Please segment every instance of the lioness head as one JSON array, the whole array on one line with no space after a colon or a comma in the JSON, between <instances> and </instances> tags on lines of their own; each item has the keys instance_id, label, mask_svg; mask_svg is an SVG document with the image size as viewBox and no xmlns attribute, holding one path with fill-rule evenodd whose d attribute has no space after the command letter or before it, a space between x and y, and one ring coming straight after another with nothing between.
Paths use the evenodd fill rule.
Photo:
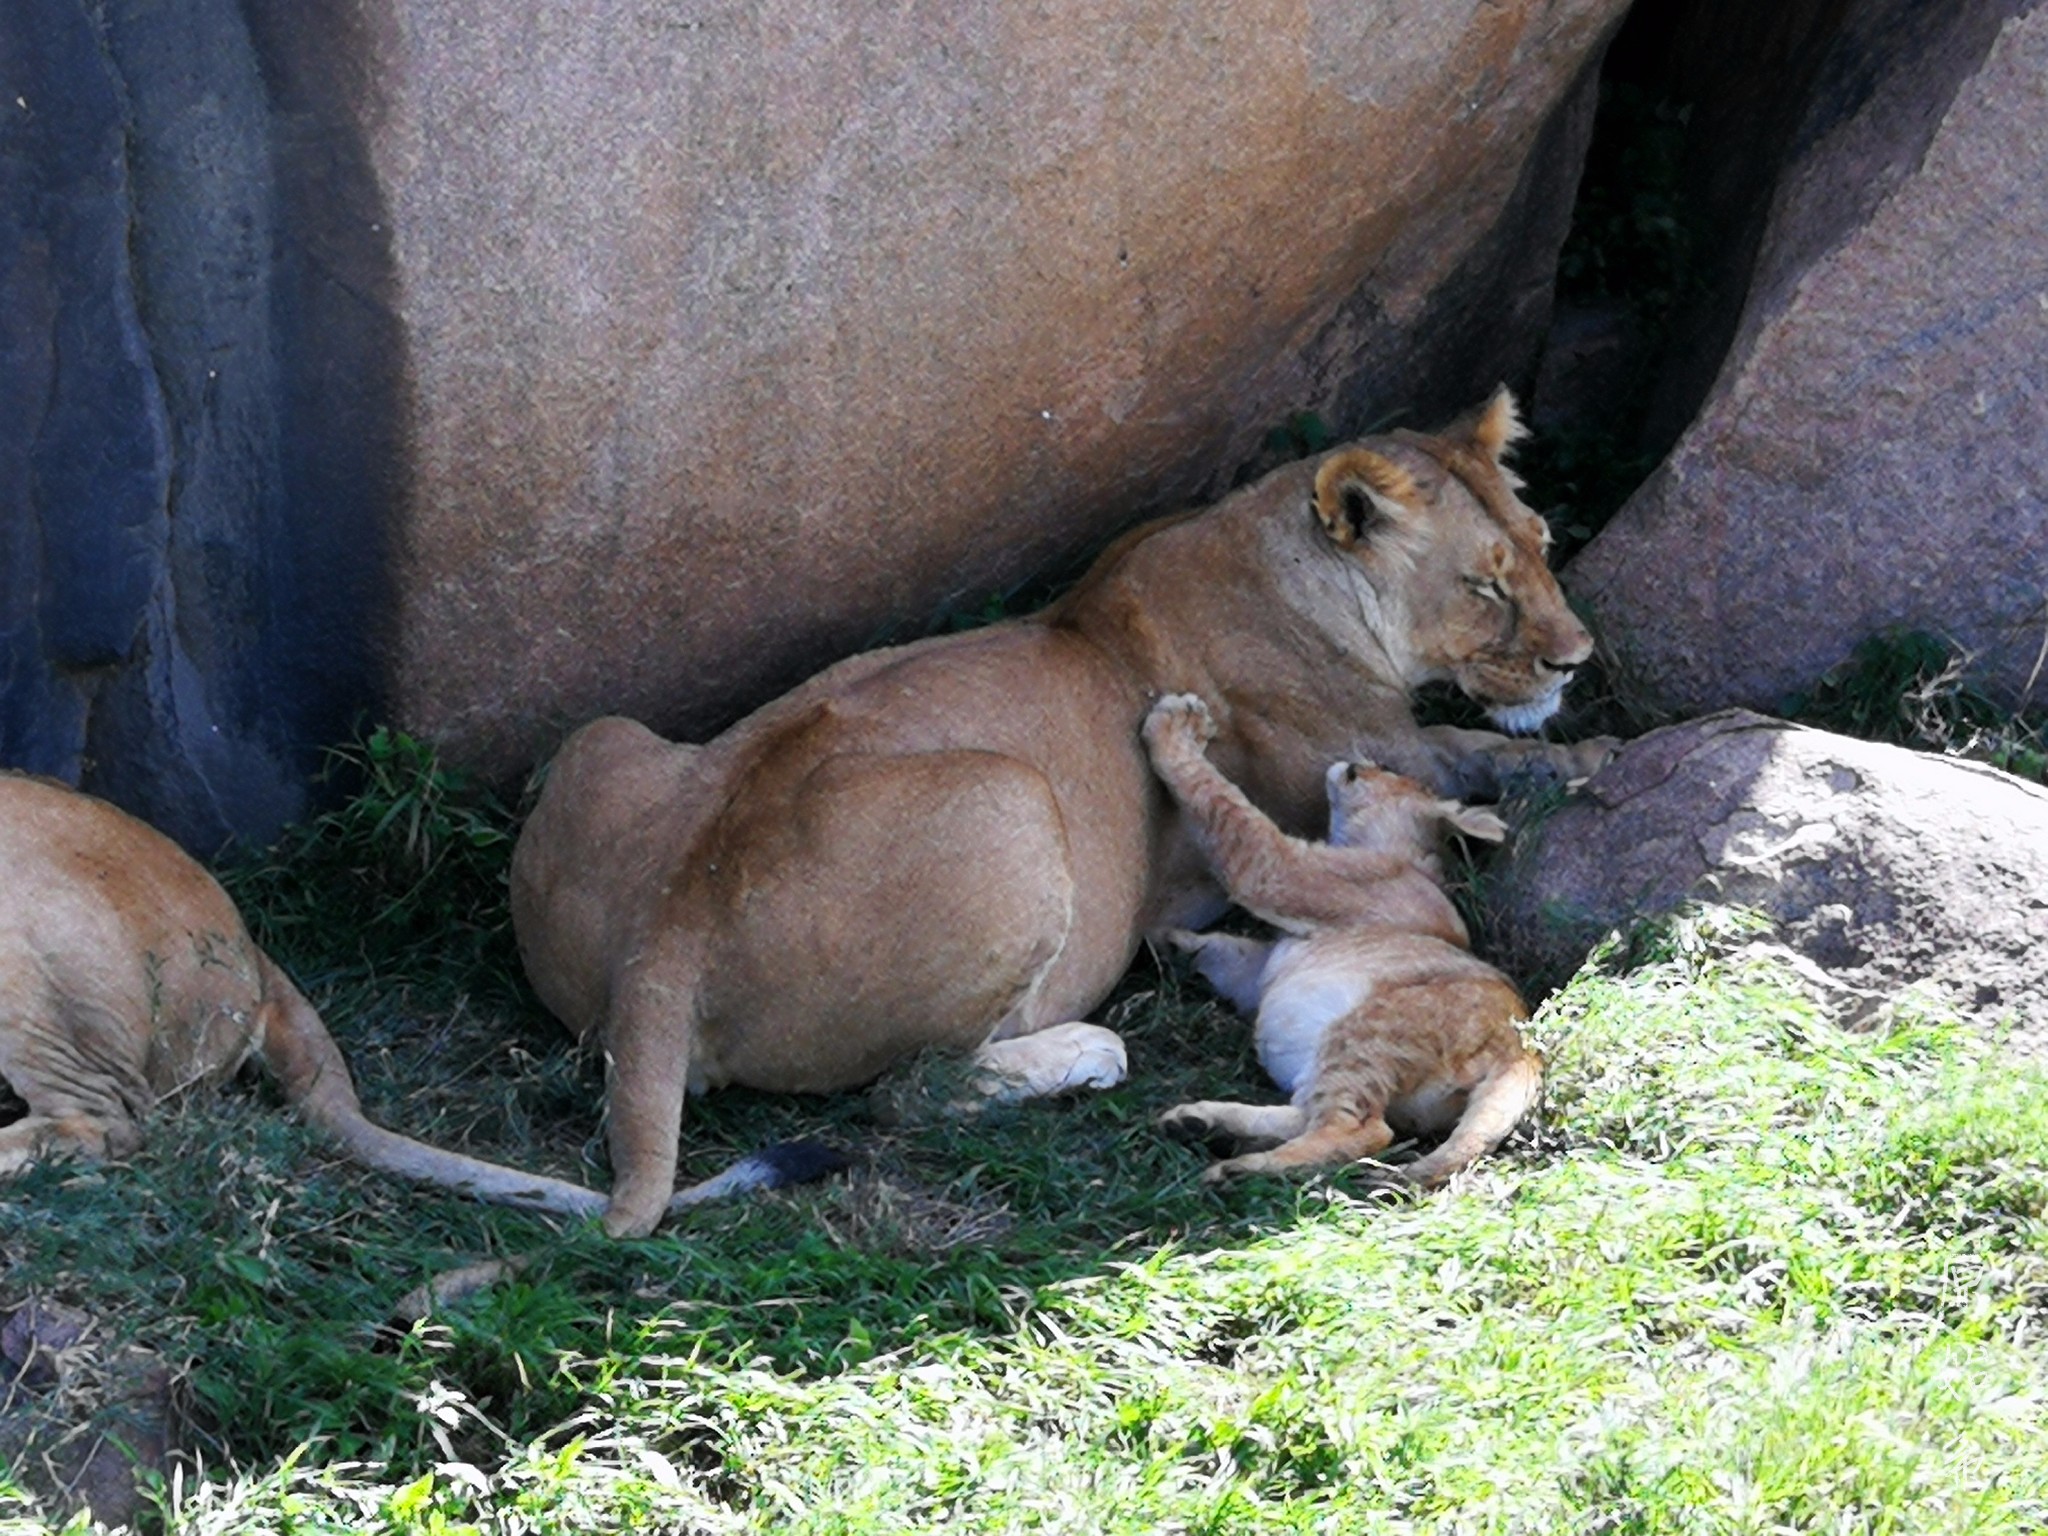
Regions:
<instances>
[{"instance_id":1,"label":"lioness head","mask_svg":"<svg viewBox=\"0 0 2048 1536\"><path fill-rule=\"evenodd\" d=\"M1503 452L1524 434L1511 394L1504 387L1480 410L1434 435L1403 432L1337 451L1322 462L1314 480L1313 510L1329 540L1359 567L1374 596L1369 615L1380 640L1410 686L1448 680L1484 707L1503 731L1532 732L1555 712L1572 671L1592 655L1592 638L1568 607L1544 557L1550 536L1546 523L1515 496L1521 482L1502 464Z\"/></svg>"},{"instance_id":2,"label":"lioness head","mask_svg":"<svg viewBox=\"0 0 2048 1536\"><path fill-rule=\"evenodd\" d=\"M1330 812L1329 841L1338 846L1362 848L1371 851L1422 856L1434 852L1440 829L1448 829L1476 839L1495 843L1505 840L1508 825L1493 810L1438 796L1422 783L1364 760L1335 762L1326 773L1326 786Z\"/></svg>"}]
</instances>

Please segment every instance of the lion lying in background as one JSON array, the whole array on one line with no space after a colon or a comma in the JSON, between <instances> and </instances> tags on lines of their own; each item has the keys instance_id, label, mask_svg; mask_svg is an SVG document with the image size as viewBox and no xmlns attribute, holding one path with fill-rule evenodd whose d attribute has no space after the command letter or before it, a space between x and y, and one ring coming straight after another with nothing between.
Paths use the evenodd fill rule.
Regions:
<instances>
[{"instance_id":1,"label":"lion lying in background","mask_svg":"<svg viewBox=\"0 0 2048 1536\"><path fill-rule=\"evenodd\" d=\"M1467 929L1442 887L1439 839L1444 828L1497 843L1507 830L1495 813L1439 798L1413 780L1363 764L1339 762L1328 771L1329 842L1320 844L1289 837L1253 807L1203 755L1215 727L1201 699L1186 695L1163 698L1147 717L1143 733L1156 769L1188 817L1193 833L1234 902L1288 935L1277 942L1174 930L1165 937L1193 956L1198 970L1240 1010L1254 1015L1259 1061L1292 1102L1271 1107L1218 1101L1183 1104L1165 1113L1160 1125L1176 1134L1270 1147L1212 1165L1205 1180L1343 1164L1375 1156L1401 1135L1448 1138L1413 1164L1375 1170L1383 1180L1434 1188L1498 1145L1535 1103L1541 1066L1518 1032L1529 1010L1508 978L1470 953Z\"/></svg>"},{"instance_id":2,"label":"lion lying in background","mask_svg":"<svg viewBox=\"0 0 2048 1536\"><path fill-rule=\"evenodd\" d=\"M606 1200L587 1188L436 1149L367 1121L345 1063L316 1011L250 937L234 905L213 877L166 837L110 805L46 779L0 773L0 1078L27 1113L0 1127L0 1177L52 1156L120 1157L142 1144L142 1121L157 1103L231 1075L252 1055L261 1060L299 1113L356 1159L376 1169L500 1203L569 1214L595 1214ZM684 1204L776 1181L780 1169L749 1159L677 1198Z\"/></svg>"},{"instance_id":3,"label":"lion lying in background","mask_svg":"<svg viewBox=\"0 0 2048 1536\"><path fill-rule=\"evenodd\" d=\"M580 1038L601 1039L608 1054L613 1235L645 1234L668 1208L685 1094L733 1084L780 1092L845 1090L928 1048L972 1052L983 1078L1009 1098L1117 1082L1124 1072L1121 1040L1085 1019L1121 976L1145 932L1212 921L1225 901L1145 758L1137 728L1160 693L1197 692L1214 704L1218 761L1284 827L1318 824L1325 764L1360 751L1444 788L1469 787L1515 759L1541 758L1575 778L1605 753L1416 725L1410 697L1424 682L1452 681L1511 732L1540 726L1593 646L1545 566L1546 524L1519 500L1501 455L1522 431L1507 392L1436 435L1397 431L1279 470L1202 513L1144 526L1111 547L1072 592L1041 614L844 660L702 746L672 744L620 717L589 723L563 746L515 849L512 912L526 970L542 1000Z\"/></svg>"}]
</instances>

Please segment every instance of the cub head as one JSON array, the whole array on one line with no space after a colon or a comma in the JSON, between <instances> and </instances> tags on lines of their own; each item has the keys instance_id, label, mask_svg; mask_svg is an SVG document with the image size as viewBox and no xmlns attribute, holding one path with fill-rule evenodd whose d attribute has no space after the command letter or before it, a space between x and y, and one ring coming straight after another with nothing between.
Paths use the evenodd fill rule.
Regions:
<instances>
[{"instance_id":1,"label":"cub head","mask_svg":"<svg viewBox=\"0 0 2048 1536\"><path fill-rule=\"evenodd\" d=\"M1592 638L1570 610L1546 562L1548 525L1515 495L1520 483L1501 461L1506 450L1524 434L1511 394L1503 387L1480 409L1434 435L1403 431L1338 450L1323 460L1314 479L1313 508L1324 535L1343 557L1356 563L1372 596L1365 616L1410 689L1427 681L1450 681L1484 707L1501 730L1531 732L1554 714L1573 671L1592 655Z\"/></svg>"},{"instance_id":2,"label":"cub head","mask_svg":"<svg viewBox=\"0 0 2048 1536\"><path fill-rule=\"evenodd\" d=\"M1418 781L1379 767L1368 760L1335 762L1325 774L1330 811L1329 841L1334 845L1421 858L1434 856L1442 830L1448 829L1479 840L1498 843L1508 835L1506 824L1493 810L1439 797Z\"/></svg>"}]
</instances>

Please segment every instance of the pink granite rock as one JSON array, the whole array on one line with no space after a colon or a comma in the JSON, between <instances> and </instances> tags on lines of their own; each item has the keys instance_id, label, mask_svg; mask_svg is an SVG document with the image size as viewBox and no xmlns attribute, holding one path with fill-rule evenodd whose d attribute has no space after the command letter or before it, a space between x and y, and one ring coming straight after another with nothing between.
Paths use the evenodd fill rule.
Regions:
<instances>
[{"instance_id":1,"label":"pink granite rock","mask_svg":"<svg viewBox=\"0 0 2048 1536\"><path fill-rule=\"evenodd\" d=\"M513 769L589 715L622 711L674 732L703 732L826 660L1085 548L1134 518L1219 489L1288 411L1319 408L1346 427L1405 406L1419 422L1463 406L1534 357L1576 173L1591 63L1623 0L1192 6L1158 0L1028 7L835 4L693 7L639 0L597 7L367 0L355 76L404 337L408 481L400 496L392 658L395 713L469 763Z\"/></svg>"},{"instance_id":2,"label":"pink granite rock","mask_svg":"<svg viewBox=\"0 0 2048 1536\"><path fill-rule=\"evenodd\" d=\"M1653 711L1682 714L1731 703L1773 709L1849 656L1860 639L1889 627L1937 632L1974 655L1976 677L2012 702L2028 695L2048 639L2048 239L2048 190L2039 148L2048 138L2048 10L1971 2L1948 8L1866 3L1852 19L1799 153L1783 178L1742 326L1708 402L1662 467L1565 574L1568 590L1589 609L1626 692Z\"/></svg>"}]
</instances>

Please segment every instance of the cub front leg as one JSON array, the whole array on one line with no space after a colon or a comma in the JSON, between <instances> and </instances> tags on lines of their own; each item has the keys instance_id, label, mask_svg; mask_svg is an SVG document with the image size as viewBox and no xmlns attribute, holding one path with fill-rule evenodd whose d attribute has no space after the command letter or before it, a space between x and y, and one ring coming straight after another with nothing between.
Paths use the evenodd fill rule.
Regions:
<instances>
[{"instance_id":1,"label":"cub front leg","mask_svg":"<svg viewBox=\"0 0 2048 1536\"><path fill-rule=\"evenodd\" d=\"M1155 771L1173 794L1203 855L1233 901L1263 920L1285 928L1299 923L1307 915L1300 910L1298 868L1324 857L1321 847L1292 837L1281 830L1209 761L1202 749L1215 733L1214 719L1200 697L1184 694L1161 697L1143 724L1143 734Z\"/></svg>"}]
</instances>

